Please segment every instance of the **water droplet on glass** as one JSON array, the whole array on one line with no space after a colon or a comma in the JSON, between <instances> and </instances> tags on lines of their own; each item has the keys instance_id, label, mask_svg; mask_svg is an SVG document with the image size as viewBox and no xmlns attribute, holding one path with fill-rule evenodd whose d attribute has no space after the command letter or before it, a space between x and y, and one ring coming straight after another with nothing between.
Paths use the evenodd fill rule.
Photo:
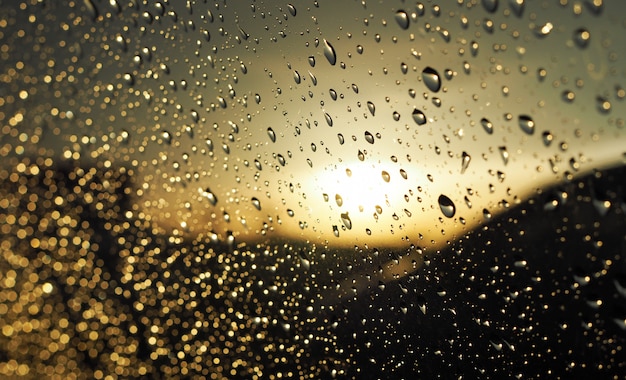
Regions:
<instances>
[{"instance_id":1,"label":"water droplet on glass","mask_svg":"<svg viewBox=\"0 0 626 380\"><path fill-rule=\"evenodd\" d=\"M328 126L332 127L333 126L333 122L332 118L328 113L324 113L326 121L328 125Z\"/></svg>"},{"instance_id":2,"label":"water droplet on glass","mask_svg":"<svg viewBox=\"0 0 626 380\"><path fill-rule=\"evenodd\" d=\"M396 111L394 111L393 114L393 118L395 121L399 121L400 119L400 114Z\"/></svg>"},{"instance_id":3,"label":"water droplet on glass","mask_svg":"<svg viewBox=\"0 0 626 380\"><path fill-rule=\"evenodd\" d=\"M492 218L492 214L487 209L483 209L483 217L485 220L486 221L490 221Z\"/></svg>"},{"instance_id":4,"label":"water droplet on glass","mask_svg":"<svg viewBox=\"0 0 626 380\"><path fill-rule=\"evenodd\" d=\"M332 45L325 39L324 40L324 54L327 59L331 65L335 65L336 63L336 53Z\"/></svg>"},{"instance_id":5,"label":"water droplet on glass","mask_svg":"<svg viewBox=\"0 0 626 380\"><path fill-rule=\"evenodd\" d=\"M338 194L336 194L335 197L335 199L337 206L341 207L343 205L343 201L342 197Z\"/></svg>"},{"instance_id":6,"label":"water droplet on glass","mask_svg":"<svg viewBox=\"0 0 626 380\"><path fill-rule=\"evenodd\" d=\"M267 129L267 132L269 137L272 142L276 142L276 135L272 128L271 127Z\"/></svg>"},{"instance_id":7,"label":"water droplet on glass","mask_svg":"<svg viewBox=\"0 0 626 380\"><path fill-rule=\"evenodd\" d=\"M543 38L549 35L552 30L553 30L554 26L552 23L548 22L547 23L543 25L539 25L535 26L534 31L535 36L540 37L538 38Z\"/></svg>"},{"instance_id":8,"label":"water droplet on glass","mask_svg":"<svg viewBox=\"0 0 626 380\"><path fill-rule=\"evenodd\" d=\"M336 101L337 99L337 94L335 90L330 88L329 93L332 99Z\"/></svg>"},{"instance_id":9,"label":"water droplet on glass","mask_svg":"<svg viewBox=\"0 0 626 380\"><path fill-rule=\"evenodd\" d=\"M402 178L406 180L408 177L407 173L404 169L400 169L399 171L401 176L402 176Z\"/></svg>"},{"instance_id":10,"label":"water droplet on glass","mask_svg":"<svg viewBox=\"0 0 626 380\"><path fill-rule=\"evenodd\" d=\"M451 218L455 215L456 211L455 205L454 204L450 198L443 194L439 196L438 201L439 206L442 212L446 217Z\"/></svg>"},{"instance_id":11,"label":"water droplet on glass","mask_svg":"<svg viewBox=\"0 0 626 380\"><path fill-rule=\"evenodd\" d=\"M375 104L370 101L367 102L367 107L373 117L375 114Z\"/></svg>"},{"instance_id":12,"label":"water droplet on glass","mask_svg":"<svg viewBox=\"0 0 626 380\"><path fill-rule=\"evenodd\" d=\"M545 146L550 146L553 140L553 135L548 131L544 131L542 135L542 139L544 143Z\"/></svg>"},{"instance_id":13,"label":"water droplet on glass","mask_svg":"<svg viewBox=\"0 0 626 380\"><path fill-rule=\"evenodd\" d=\"M467 152L463 151L462 153L462 157L461 174L463 174L467 169L470 163L471 159L471 157Z\"/></svg>"},{"instance_id":14,"label":"water droplet on glass","mask_svg":"<svg viewBox=\"0 0 626 380\"><path fill-rule=\"evenodd\" d=\"M316 62L314 56L309 56L308 59L309 65L312 67L314 67Z\"/></svg>"},{"instance_id":15,"label":"water droplet on glass","mask_svg":"<svg viewBox=\"0 0 626 380\"><path fill-rule=\"evenodd\" d=\"M574 33L573 39L577 47L583 49L587 47L590 41L591 36L589 31L583 28L579 28L581 29L577 29Z\"/></svg>"},{"instance_id":16,"label":"water droplet on glass","mask_svg":"<svg viewBox=\"0 0 626 380\"><path fill-rule=\"evenodd\" d=\"M427 121L425 114L421 111L416 108L415 108L412 113L413 120L414 120L416 124L420 125L424 125Z\"/></svg>"},{"instance_id":17,"label":"water droplet on glass","mask_svg":"<svg viewBox=\"0 0 626 380\"><path fill-rule=\"evenodd\" d=\"M353 229L352 228L352 222L347 212L341 214L341 219L345 227L349 230Z\"/></svg>"},{"instance_id":18,"label":"water droplet on glass","mask_svg":"<svg viewBox=\"0 0 626 380\"><path fill-rule=\"evenodd\" d=\"M482 4L486 11L490 13L493 13L497 10L498 6L498 0L482 0Z\"/></svg>"},{"instance_id":19,"label":"water droplet on glass","mask_svg":"<svg viewBox=\"0 0 626 380\"><path fill-rule=\"evenodd\" d=\"M295 6L291 4L287 4L288 10L292 16L296 16L297 12Z\"/></svg>"},{"instance_id":20,"label":"water droplet on glass","mask_svg":"<svg viewBox=\"0 0 626 380\"><path fill-rule=\"evenodd\" d=\"M520 115L518 119L519 125L522 130L529 135L530 135L534 134L535 128L535 124L534 122L529 116L525 115Z\"/></svg>"},{"instance_id":21,"label":"water droplet on glass","mask_svg":"<svg viewBox=\"0 0 626 380\"><path fill-rule=\"evenodd\" d=\"M374 144L374 136L368 131L367 130L364 134L365 138L366 141L371 144Z\"/></svg>"},{"instance_id":22,"label":"water droplet on glass","mask_svg":"<svg viewBox=\"0 0 626 380\"><path fill-rule=\"evenodd\" d=\"M201 195L207 199L212 206L215 206L218 200L214 193L213 194L209 188L207 188L204 190L200 189L200 191Z\"/></svg>"},{"instance_id":23,"label":"water droplet on glass","mask_svg":"<svg viewBox=\"0 0 626 380\"><path fill-rule=\"evenodd\" d=\"M356 84L352 84L351 86L353 91L358 94L359 93L359 89L357 85Z\"/></svg>"},{"instance_id":24,"label":"water droplet on glass","mask_svg":"<svg viewBox=\"0 0 626 380\"><path fill-rule=\"evenodd\" d=\"M300 84L301 82L301 77L298 71L296 71L298 70L294 71L293 77L295 82L297 83L295 84Z\"/></svg>"},{"instance_id":25,"label":"water droplet on glass","mask_svg":"<svg viewBox=\"0 0 626 380\"><path fill-rule=\"evenodd\" d=\"M345 143L345 139L343 135L340 133L336 136L338 136L338 138L340 145L343 145Z\"/></svg>"},{"instance_id":26,"label":"water droplet on glass","mask_svg":"<svg viewBox=\"0 0 626 380\"><path fill-rule=\"evenodd\" d=\"M611 104L608 99L605 98L599 95L596 99L596 103L598 111L601 113L605 114L610 112L611 108Z\"/></svg>"},{"instance_id":27,"label":"water droplet on glass","mask_svg":"<svg viewBox=\"0 0 626 380\"><path fill-rule=\"evenodd\" d=\"M388 172L386 171L382 171L381 174L382 177L385 182L389 182L390 180L390 176Z\"/></svg>"},{"instance_id":28,"label":"water droplet on glass","mask_svg":"<svg viewBox=\"0 0 626 380\"><path fill-rule=\"evenodd\" d=\"M422 72L422 78L428 89L434 92L438 92L441 87L441 80L439 75L437 71L430 67L426 67Z\"/></svg>"},{"instance_id":29,"label":"water droplet on glass","mask_svg":"<svg viewBox=\"0 0 626 380\"><path fill-rule=\"evenodd\" d=\"M493 125L488 119L484 118L482 118L480 122L484 129L488 134L493 134L494 129Z\"/></svg>"},{"instance_id":30,"label":"water droplet on glass","mask_svg":"<svg viewBox=\"0 0 626 380\"><path fill-rule=\"evenodd\" d=\"M409 16L407 14L404 10L398 10L395 15L395 19L398 24L401 28L405 30L409 28L410 20Z\"/></svg>"},{"instance_id":31,"label":"water droplet on glass","mask_svg":"<svg viewBox=\"0 0 626 380\"><path fill-rule=\"evenodd\" d=\"M251 200L251 201L253 205L257 210L261 210L261 205L259 199L255 197L254 196Z\"/></svg>"},{"instance_id":32,"label":"water droplet on glass","mask_svg":"<svg viewBox=\"0 0 626 380\"><path fill-rule=\"evenodd\" d=\"M568 103L572 103L574 101L575 97L575 93L569 90L566 90L562 92L562 100Z\"/></svg>"},{"instance_id":33,"label":"water droplet on glass","mask_svg":"<svg viewBox=\"0 0 626 380\"><path fill-rule=\"evenodd\" d=\"M517 17L521 17L523 13L525 4L525 0L509 0L509 4L511 9L513 12Z\"/></svg>"},{"instance_id":34,"label":"water droplet on glass","mask_svg":"<svg viewBox=\"0 0 626 380\"><path fill-rule=\"evenodd\" d=\"M506 146L500 146L499 148L500 154L503 160L505 166L506 164L507 166L509 159L509 154L507 150Z\"/></svg>"},{"instance_id":35,"label":"water droplet on glass","mask_svg":"<svg viewBox=\"0 0 626 380\"><path fill-rule=\"evenodd\" d=\"M357 155L359 160L362 161L364 161L365 157L364 153L360 150L358 151L358 155Z\"/></svg>"}]
</instances>

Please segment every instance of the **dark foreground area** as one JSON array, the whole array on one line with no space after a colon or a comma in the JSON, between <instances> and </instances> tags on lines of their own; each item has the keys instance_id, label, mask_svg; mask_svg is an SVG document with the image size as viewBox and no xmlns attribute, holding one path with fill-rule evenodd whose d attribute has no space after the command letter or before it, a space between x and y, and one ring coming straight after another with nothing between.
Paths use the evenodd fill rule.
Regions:
<instances>
[{"instance_id":1,"label":"dark foreground area","mask_svg":"<svg viewBox=\"0 0 626 380\"><path fill-rule=\"evenodd\" d=\"M0 199L0 375L7 376L74 378L184 377L231 378L570 378L595 375L605 378L622 378L626 372L626 227L625 168L604 172L544 192L440 252L423 251L423 264L415 272L386 283L371 280L384 264L409 252L381 252L374 248L339 251L289 242L250 246L237 242L221 242L210 235L190 238L162 234L132 203L132 174L122 170L54 166L34 173L24 166L1 173ZM366 281L365 290L338 289Z\"/></svg>"}]
</instances>

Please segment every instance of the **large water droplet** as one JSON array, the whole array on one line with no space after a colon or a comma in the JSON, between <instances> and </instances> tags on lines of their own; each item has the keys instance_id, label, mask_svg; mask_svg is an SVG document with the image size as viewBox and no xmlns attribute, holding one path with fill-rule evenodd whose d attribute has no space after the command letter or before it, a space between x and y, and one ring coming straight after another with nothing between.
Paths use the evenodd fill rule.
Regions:
<instances>
[{"instance_id":1,"label":"large water droplet","mask_svg":"<svg viewBox=\"0 0 626 380\"><path fill-rule=\"evenodd\" d=\"M446 217L451 218L455 215L456 211L456 208L454 204L450 198L443 194L439 196L438 201L439 206L442 212Z\"/></svg>"},{"instance_id":2,"label":"large water droplet","mask_svg":"<svg viewBox=\"0 0 626 380\"><path fill-rule=\"evenodd\" d=\"M405 30L409 28L410 20L409 16L407 14L404 10L398 10L395 15L395 19L398 24L401 28Z\"/></svg>"},{"instance_id":3,"label":"large water droplet","mask_svg":"<svg viewBox=\"0 0 626 380\"><path fill-rule=\"evenodd\" d=\"M335 50L331 44L325 39L324 40L324 54L327 59L331 65L335 65L336 63L336 54Z\"/></svg>"},{"instance_id":4,"label":"large water droplet","mask_svg":"<svg viewBox=\"0 0 626 380\"><path fill-rule=\"evenodd\" d=\"M441 87L441 80L439 75L437 71L430 67L426 67L422 72L422 78L424 82L429 89L434 92L438 92Z\"/></svg>"},{"instance_id":5,"label":"large water droplet","mask_svg":"<svg viewBox=\"0 0 626 380\"><path fill-rule=\"evenodd\" d=\"M415 108L412 113L413 120L414 120L416 124L420 125L424 125L427 121L425 114L421 111L416 108Z\"/></svg>"},{"instance_id":6,"label":"large water droplet","mask_svg":"<svg viewBox=\"0 0 626 380\"><path fill-rule=\"evenodd\" d=\"M371 144L374 144L374 136L368 131L367 130L364 134L365 138L366 141Z\"/></svg>"},{"instance_id":7,"label":"large water droplet","mask_svg":"<svg viewBox=\"0 0 626 380\"><path fill-rule=\"evenodd\" d=\"M534 134L535 128L535 124L533 120L529 116L525 115L520 115L518 119L519 125L522 130L526 133L530 135Z\"/></svg>"},{"instance_id":8,"label":"large water droplet","mask_svg":"<svg viewBox=\"0 0 626 380\"><path fill-rule=\"evenodd\" d=\"M525 0L509 0L509 5L514 14L518 17L521 17L523 13L525 4Z\"/></svg>"}]
</instances>

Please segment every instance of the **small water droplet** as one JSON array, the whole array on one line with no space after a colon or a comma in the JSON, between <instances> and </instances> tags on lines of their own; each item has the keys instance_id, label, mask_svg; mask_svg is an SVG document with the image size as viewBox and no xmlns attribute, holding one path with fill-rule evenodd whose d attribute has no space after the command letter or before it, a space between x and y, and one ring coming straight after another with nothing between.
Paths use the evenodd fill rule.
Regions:
<instances>
[{"instance_id":1,"label":"small water droplet","mask_svg":"<svg viewBox=\"0 0 626 380\"><path fill-rule=\"evenodd\" d=\"M480 122L484 129L488 134L493 134L494 130L493 124L487 119L486 118L482 118Z\"/></svg>"},{"instance_id":2,"label":"small water droplet","mask_svg":"<svg viewBox=\"0 0 626 380\"><path fill-rule=\"evenodd\" d=\"M535 128L535 124L533 120L529 116L525 115L520 115L518 119L519 125L522 130L529 135L530 135L534 134Z\"/></svg>"},{"instance_id":3,"label":"small water droplet","mask_svg":"<svg viewBox=\"0 0 626 380\"><path fill-rule=\"evenodd\" d=\"M442 212L446 217L451 218L455 215L456 211L455 205L454 204L450 198L443 194L439 196L438 201L439 206Z\"/></svg>"},{"instance_id":4,"label":"small water droplet","mask_svg":"<svg viewBox=\"0 0 626 380\"><path fill-rule=\"evenodd\" d=\"M269 137L272 142L276 142L276 135L272 128L271 127L267 129L267 132Z\"/></svg>"},{"instance_id":5,"label":"small water droplet","mask_svg":"<svg viewBox=\"0 0 626 380\"><path fill-rule=\"evenodd\" d=\"M461 174L463 174L467 169L470 163L471 159L471 157L467 152L463 151L462 153L462 157Z\"/></svg>"},{"instance_id":6,"label":"small water droplet","mask_svg":"<svg viewBox=\"0 0 626 380\"><path fill-rule=\"evenodd\" d=\"M343 223L348 230L351 230L352 228L352 222L347 212L346 213L342 213L340 216Z\"/></svg>"},{"instance_id":7,"label":"small water droplet","mask_svg":"<svg viewBox=\"0 0 626 380\"><path fill-rule=\"evenodd\" d=\"M609 100L599 95L596 99L596 103L598 111L601 113L605 114L610 112L611 108L611 104Z\"/></svg>"},{"instance_id":8,"label":"small water droplet","mask_svg":"<svg viewBox=\"0 0 626 380\"><path fill-rule=\"evenodd\" d=\"M339 229L337 225L333 225L332 227L334 236L337 237L339 237Z\"/></svg>"},{"instance_id":9,"label":"small water droplet","mask_svg":"<svg viewBox=\"0 0 626 380\"><path fill-rule=\"evenodd\" d=\"M425 114L421 111L416 108L415 108L412 113L412 117L416 124L420 125L424 125L427 121Z\"/></svg>"},{"instance_id":10,"label":"small water droplet","mask_svg":"<svg viewBox=\"0 0 626 380\"><path fill-rule=\"evenodd\" d=\"M401 28L405 30L409 28L410 20L409 16L407 14L404 10L398 10L395 15L395 19L398 24Z\"/></svg>"},{"instance_id":11,"label":"small water droplet","mask_svg":"<svg viewBox=\"0 0 626 380\"><path fill-rule=\"evenodd\" d=\"M543 25L536 25L534 29L534 33L536 37L542 38L547 37L550 33L553 30L554 26L552 23L548 22Z\"/></svg>"},{"instance_id":12,"label":"small water droplet","mask_svg":"<svg viewBox=\"0 0 626 380\"><path fill-rule=\"evenodd\" d=\"M300 84L301 82L301 77L298 71L296 71L298 70L294 71L293 78L294 76L294 82L295 80L296 84Z\"/></svg>"},{"instance_id":13,"label":"small water droplet","mask_svg":"<svg viewBox=\"0 0 626 380\"><path fill-rule=\"evenodd\" d=\"M483 217L485 220L486 221L490 221L492 218L492 214L487 209L483 209Z\"/></svg>"},{"instance_id":14,"label":"small water droplet","mask_svg":"<svg viewBox=\"0 0 626 380\"><path fill-rule=\"evenodd\" d=\"M407 173L404 169L400 169L399 171L401 176L402 176L402 178L406 180L408 177Z\"/></svg>"},{"instance_id":15,"label":"small water droplet","mask_svg":"<svg viewBox=\"0 0 626 380\"><path fill-rule=\"evenodd\" d=\"M337 99L337 94L335 90L330 88L329 93L332 99L336 101Z\"/></svg>"},{"instance_id":16,"label":"small water droplet","mask_svg":"<svg viewBox=\"0 0 626 380\"><path fill-rule=\"evenodd\" d=\"M328 126L332 127L333 125L333 120L331 116L327 113L324 113L326 121L328 125Z\"/></svg>"},{"instance_id":17,"label":"small water droplet","mask_svg":"<svg viewBox=\"0 0 626 380\"><path fill-rule=\"evenodd\" d=\"M335 197L335 199L337 206L341 207L343 205L343 201L342 197L338 194L336 194Z\"/></svg>"},{"instance_id":18,"label":"small water droplet","mask_svg":"<svg viewBox=\"0 0 626 380\"><path fill-rule=\"evenodd\" d=\"M381 173L382 179L386 182L390 182L390 176L388 172L386 171L382 171Z\"/></svg>"},{"instance_id":19,"label":"small water droplet","mask_svg":"<svg viewBox=\"0 0 626 380\"><path fill-rule=\"evenodd\" d=\"M309 56L308 59L309 65L312 67L314 67L316 62L314 56Z\"/></svg>"},{"instance_id":20,"label":"small water droplet","mask_svg":"<svg viewBox=\"0 0 626 380\"><path fill-rule=\"evenodd\" d=\"M583 49L587 47L590 41L591 36L589 31L583 28L579 28L581 29L577 29L574 33L573 39L577 47Z\"/></svg>"},{"instance_id":21,"label":"small water droplet","mask_svg":"<svg viewBox=\"0 0 626 380\"><path fill-rule=\"evenodd\" d=\"M359 54L363 54L364 49L362 45L357 45L356 50L357 48L357 53Z\"/></svg>"},{"instance_id":22,"label":"small water droplet","mask_svg":"<svg viewBox=\"0 0 626 380\"><path fill-rule=\"evenodd\" d=\"M345 139L343 135L340 133L336 136L338 136L338 138L340 145L343 145L345 143Z\"/></svg>"},{"instance_id":23,"label":"small water droplet","mask_svg":"<svg viewBox=\"0 0 626 380\"><path fill-rule=\"evenodd\" d=\"M428 89L434 92L438 92L441 87L441 80L439 75L437 71L430 67L426 67L422 72L422 78Z\"/></svg>"},{"instance_id":24,"label":"small water droplet","mask_svg":"<svg viewBox=\"0 0 626 380\"><path fill-rule=\"evenodd\" d=\"M373 117L375 114L375 104L370 101L367 102L367 107Z\"/></svg>"},{"instance_id":25,"label":"small water droplet","mask_svg":"<svg viewBox=\"0 0 626 380\"><path fill-rule=\"evenodd\" d=\"M394 111L393 114L393 118L395 121L399 121L400 119L400 114L396 111Z\"/></svg>"},{"instance_id":26,"label":"small water droplet","mask_svg":"<svg viewBox=\"0 0 626 380\"><path fill-rule=\"evenodd\" d=\"M199 189L200 192L202 196L206 198L212 206L215 206L218 200L214 193L211 192L210 188L206 188L205 190Z\"/></svg>"},{"instance_id":27,"label":"small water droplet","mask_svg":"<svg viewBox=\"0 0 626 380\"><path fill-rule=\"evenodd\" d=\"M284 167L286 165L286 161L283 155L279 154L277 155L277 159L280 165Z\"/></svg>"},{"instance_id":28,"label":"small water droplet","mask_svg":"<svg viewBox=\"0 0 626 380\"><path fill-rule=\"evenodd\" d=\"M542 135L542 139L546 147L551 145L552 142L554 138L550 131L544 131Z\"/></svg>"},{"instance_id":29,"label":"small water droplet","mask_svg":"<svg viewBox=\"0 0 626 380\"><path fill-rule=\"evenodd\" d=\"M482 0L482 4L486 11L490 13L493 13L497 10L498 6L498 0Z\"/></svg>"},{"instance_id":30,"label":"small water droplet","mask_svg":"<svg viewBox=\"0 0 626 380\"><path fill-rule=\"evenodd\" d=\"M356 84L352 84L351 86L353 91L358 94L359 93L359 89L357 85Z\"/></svg>"},{"instance_id":31,"label":"small water droplet","mask_svg":"<svg viewBox=\"0 0 626 380\"><path fill-rule=\"evenodd\" d=\"M509 5L514 14L518 17L521 17L523 13L525 4L525 0L509 0Z\"/></svg>"},{"instance_id":32,"label":"small water droplet","mask_svg":"<svg viewBox=\"0 0 626 380\"><path fill-rule=\"evenodd\" d=\"M503 160L505 166L506 164L507 166L509 159L509 154L507 150L506 146L500 146L499 148L500 154Z\"/></svg>"},{"instance_id":33,"label":"small water droplet","mask_svg":"<svg viewBox=\"0 0 626 380\"><path fill-rule=\"evenodd\" d=\"M562 100L568 103L572 103L574 101L575 97L575 93L569 90L566 90L562 92Z\"/></svg>"},{"instance_id":34,"label":"small water droplet","mask_svg":"<svg viewBox=\"0 0 626 380\"><path fill-rule=\"evenodd\" d=\"M368 131L367 130L364 134L365 138L366 141L371 144L374 144L374 136Z\"/></svg>"},{"instance_id":35,"label":"small water droplet","mask_svg":"<svg viewBox=\"0 0 626 380\"><path fill-rule=\"evenodd\" d=\"M335 50L331 44L325 39L323 40L324 44L324 54L327 59L331 65L335 65L336 63L336 54Z\"/></svg>"},{"instance_id":36,"label":"small water droplet","mask_svg":"<svg viewBox=\"0 0 626 380\"><path fill-rule=\"evenodd\" d=\"M255 197L254 196L251 200L251 202L253 205L257 210L261 210L261 205L259 199Z\"/></svg>"},{"instance_id":37,"label":"small water droplet","mask_svg":"<svg viewBox=\"0 0 626 380\"><path fill-rule=\"evenodd\" d=\"M360 150L358 151L358 155L357 155L359 160L362 161L364 161L365 157L364 153Z\"/></svg>"}]
</instances>

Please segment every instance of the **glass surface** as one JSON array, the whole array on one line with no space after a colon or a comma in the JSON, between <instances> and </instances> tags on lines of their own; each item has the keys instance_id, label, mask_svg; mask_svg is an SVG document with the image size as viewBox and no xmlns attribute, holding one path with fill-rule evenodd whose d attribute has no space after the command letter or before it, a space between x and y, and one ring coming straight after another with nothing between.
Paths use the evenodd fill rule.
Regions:
<instances>
[{"instance_id":1,"label":"glass surface","mask_svg":"<svg viewBox=\"0 0 626 380\"><path fill-rule=\"evenodd\" d=\"M0 377L113 379L118 378L580 378L593 375L617 379L626 376L626 133L624 129L626 87L626 5L619 1L585 0L535 1L513 0L436 1L275 1L21 0L0 2Z\"/></svg>"}]
</instances>

